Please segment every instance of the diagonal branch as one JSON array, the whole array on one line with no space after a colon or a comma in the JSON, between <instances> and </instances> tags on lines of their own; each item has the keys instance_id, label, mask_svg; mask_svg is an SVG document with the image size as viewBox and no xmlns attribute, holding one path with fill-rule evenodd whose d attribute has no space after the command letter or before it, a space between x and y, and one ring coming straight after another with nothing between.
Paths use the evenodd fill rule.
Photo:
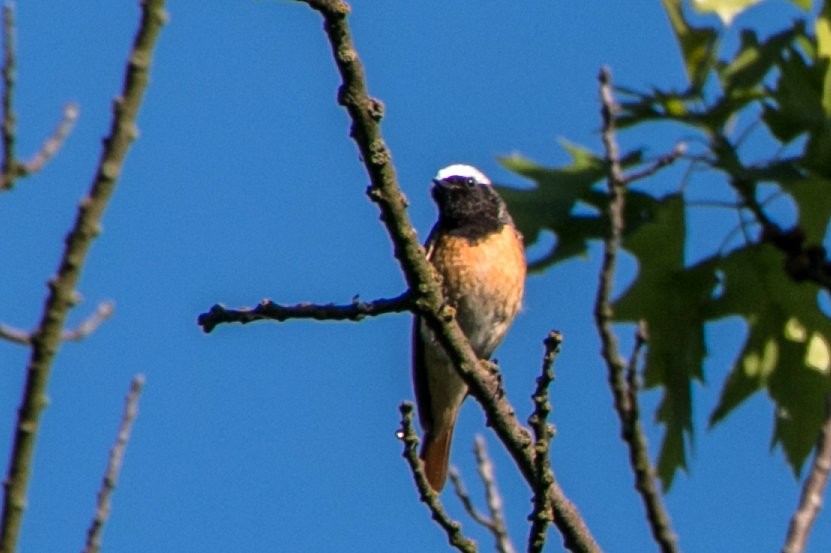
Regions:
<instances>
[{"instance_id":1,"label":"diagonal branch","mask_svg":"<svg viewBox=\"0 0 831 553\"><path fill-rule=\"evenodd\" d=\"M368 95L362 66L354 46L346 18L350 10L346 3L338 0L303 0L321 14L336 64L342 79L337 101L347 109L352 121L350 135L355 141L370 179L369 196L379 206L381 216L393 243L394 253L400 264L409 288L414 294L414 309L428 325L445 350L474 397L482 406L493 429L517 464L525 479L536 493L547 493L554 513L554 520L563 537L564 545L572 551L596 551L600 550L576 508L565 495L552 475L551 484L546 490L538 489L533 444L529 432L519 422L505 394L493 394L497 377L481 366L468 341L454 318L452 309L446 303L433 268L427 260L406 212L406 201L398 185L390 153L381 135L379 122L383 115L383 104Z\"/></svg>"},{"instance_id":2,"label":"diagonal branch","mask_svg":"<svg viewBox=\"0 0 831 553\"><path fill-rule=\"evenodd\" d=\"M83 265L93 240L100 231L100 223L105 209L112 194L129 147L137 134L136 119L148 81L148 74L154 46L162 25L165 21L164 0L147 0L141 3L141 19L127 63L122 93L114 102L112 124L109 136L104 140L102 154L88 195L80 204L76 220L65 241L66 245L56 275L49 280L49 290L40 322L33 335L22 400L19 408L7 475L3 483L5 491L0 529L0 553L13 553L16 548L23 514L26 504L26 495L37 433L42 412L47 403L46 389L54 357L61 344L63 330L68 312L77 300L76 288Z\"/></svg>"},{"instance_id":3,"label":"diagonal branch","mask_svg":"<svg viewBox=\"0 0 831 553\"><path fill-rule=\"evenodd\" d=\"M100 550L103 528L111 512L111 496L116 486L131 433L133 424L138 414L138 407L139 397L145 382L144 376L139 374L132 379L131 386L125 401L125 406L115 443L111 450L107 466L97 498L96 510L87 534L86 546L81 553L98 553Z\"/></svg>"},{"instance_id":4,"label":"diagonal branch","mask_svg":"<svg viewBox=\"0 0 831 553\"><path fill-rule=\"evenodd\" d=\"M477 549L476 544L463 534L460 523L452 519L444 509L437 493L431 488L423 469L423 464L418 455L417 449L419 441L413 424L414 412L414 405L409 402L404 402L398 407L402 416L401 423L401 428L398 434L404 443L404 451L403 456L409 464L411 470L422 501L429 509L433 518L446 533L451 546L464 553L475 553Z\"/></svg>"},{"instance_id":5,"label":"diagonal branch","mask_svg":"<svg viewBox=\"0 0 831 553\"><path fill-rule=\"evenodd\" d=\"M324 305L304 303L291 306L276 304L269 300L264 300L255 307L235 310L216 304L208 312L200 314L197 321L205 333L210 333L218 324L234 322L243 324L263 320L272 320L280 322L290 319L307 319L341 321L359 321L366 317L411 310L411 295L407 291L397 297L366 302L360 301L356 296L350 304L342 305L328 304Z\"/></svg>"},{"instance_id":6,"label":"diagonal branch","mask_svg":"<svg viewBox=\"0 0 831 553\"><path fill-rule=\"evenodd\" d=\"M823 496L831 469L831 394L826 399L826 418L817 441L816 452L810 473L804 483L798 507L791 519L785 544L781 553L802 553L805 549L810 531L823 502Z\"/></svg>"},{"instance_id":7,"label":"diagonal branch","mask_svg":"<svg viewBox=\"0 0 831 553\"><path fill-rule=\"evenodd\" d=\"M621 435L629 449L630 461L635 477L635 486L643 501L653 537L663 553L675 553L679 550L669 517L656 484L655 472L649 457L646 438L643 432L638 414L634 366L627 370L627 365L619 351L617 336L612 327L613 312L611 302L611 297L618 253L623 235L626 192L626 178L623 173L615 131L615 114L617 106L612 93L611 74L607 68L603 68L599 74L602 122L602 136L608 168L608 185L610 201L607 213L609 229L603 243L604 251L594 311L595 319L602 345L602 356L608 368L608 376L614 399L614 406L621 424ZM627 372L629 381L634 386L627 385ZM632 358L636 363L637 353Z\"/></svg>"}]
</instances>

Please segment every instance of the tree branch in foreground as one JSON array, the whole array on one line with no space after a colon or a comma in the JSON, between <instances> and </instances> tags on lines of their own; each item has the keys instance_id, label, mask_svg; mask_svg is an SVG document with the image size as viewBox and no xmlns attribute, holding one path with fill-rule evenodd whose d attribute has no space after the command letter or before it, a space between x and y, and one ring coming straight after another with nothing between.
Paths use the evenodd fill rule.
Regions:
<instances>
[{"instance_id":1,"label":"tree branch in foreground","mask_svg":"<svg viewBox=\"0 0 831 553\"><path fill-rule=\"evenodd\" d=\"M350 304L343 305L327 304L323 305L304 303L291 306L276 304L269 300L263 300L255 308L244 308L236 310L228 309L218 304L213 306L208 312L199 315L197 321L205 333L209 333L219 324L234 322L244 324L261 320L271 320L282 322L291 319L340 320L359 321L366 317L411 310L411 295L406 292L394 298L376 300L369 302L363 302L356 296Z\"/></svg>"},{"instance_id":2,"label":"tree branch in foreground","mask_svg":"<svg viewBox=\"0 0 831 553\"><path fill-rule=\"evenodd\" d=\"M114 102L112 124L109 135L104 141L102 153L88 196L81 202L75 222L65 241L66 245L56 275L49 280L49 290L40 322L31 338L31 353L11 451L8 472L4 482L4 498L2 516L0 523L0 553L13 553L16 549L24 509L36 438L42 412L47 403L46 390L53 360L60 346L67 313L77 301L76 289L84 262L92 242L99 232L102 216L113 191L129 146L137 135L135 122L148 81L148 73L155 43L162 25L166 19L163 0L147 0L141 3L141 18L132 48L128 56L122 93Z\"/></svg>"},{"instance_id":3,"label":"tree branch in foreground","mask_svg":"<svg viewBox=\"0 0 831 553\"><path fill-rule=\"evenodd\" d=\"M826 418L818 438L815 457L809 474L804 482L798 507L792 517L782 553L802 553L805 549L810 531L823 502L823 496L831 468L831 394L826 399Z\"/></svg>"},{"instance_id":4,"label":"tree branch in foreground","mask_svg":"<svg viewBox=\"0 0 831 553\"><path fill-rule=\"evenodd\" d=\"M611 297L618 253L623 235L627 176L623 172L615 131L615 114L617 106L612 93L611 73L606 67L599 74L602 123L602 136L608 168L608 188L611 199L608 209L609 230L604 240L604 251L594 311L596 324L599 331L602 347L602 356L608 368L608 377L614 400L614 406L621 424L621 435L629 449L630 461L635 477L635 486L643 501L653 537L663 553L675 553L679 551L676 537L656 483L655 472L648 454L647 442L641 426L637 404L637 394L627 384L626 363L620 355L617 338L612 327L613 312L611 302Z\"/></svg>"},{"instance_id":5,"label":"tree branch in foreground","mask_svg":"<svg viewBox=\"0 0 831 553\"><path fill-rule=\"evenodd\" d=\"M406 402L400 405L399 409L402 416L401 423L401 428L398 435L404 444L403 457L407 460L413 475L421 500L429 509L433 518L446 533L451 546L464 553L475 553L477 549L475 542L464 536L460 523L450 518L444 509L437 493L433 491L425 475L422 462L418 456L417 450L419 442L413 423L414 414L414 407L412 403Z\"/></svg>"},{"instance_id":6,"label":"tree branch in foreground","mask_svg":"<svg viewBox=\"0 0 831 553\"><path fill-rule=\"evenodd\" d=\"M337 101L347 109L352 121L350 136L354 139L370 179L368 195L380 207L381 217L393 242L394 253L400 264L409 288L414 295L414 310L422 317L450 357L473 397L481 404L491 426L517 464L523 476L535 492L548 494L555 522L563 537L564 545L572 551L593 552L601 551L576 508L568 499L552 476L548 489L539 489L535 466L535 453L529 432L518 422L513 408L504 394L493 394L495 376L480 364L466 337L455 320L452 309L445 301L434 270L427 260L406 212L406 201L398 185L390 153L381 135L379 122L383 115L383 104L368 95L362 65L354 46L346 18L350 10L346 3L338 0L302 0L322 15L335 62L342 79Z\"/></svg>"},{"instance_id":7,"label":"tree branch in foreground","mask_svg":"<svg viewBox=\"0 0 831 553\"><path fill-rule=\"evenodd\" d=\"M111 511L111 496L117 483L134 421L138 414L138 402L145 380L144 375L136 375L132 380L129 392L125 399L125 406L116 440L111 450L106 470L98 493L95 513L87 533L87 541L82 553L98 553L100 549L103 529Z\"/></svg>"}]
</instances>

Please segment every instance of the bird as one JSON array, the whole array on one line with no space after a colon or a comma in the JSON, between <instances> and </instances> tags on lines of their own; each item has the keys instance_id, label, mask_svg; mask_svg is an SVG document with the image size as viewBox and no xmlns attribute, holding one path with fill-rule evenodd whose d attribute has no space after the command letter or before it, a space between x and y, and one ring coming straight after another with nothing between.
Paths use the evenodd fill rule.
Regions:
<instances>
[{"instance_id":1,"label":"bird","mask_svg":"<svg viewBox=\"0 0 831 553\"><path fill-rule=\"evenodd\" d=\"M471 165L454 164L440 170L433 180L431 195L438 208L438 219L431 231L425 245L427 257L441 278L445 299L455 310L455 317L479 359L488 359L503 339L521 307L524 292L526 265L522 236L516 228L506 206L486 175ZM429 485L437 494L444 486L447 476L451 442L457 417L468 390L449 357L421 317L416 315L413 322L412 372L419 420L424 433L420 456Z\"/></svg>"}]
</instances>

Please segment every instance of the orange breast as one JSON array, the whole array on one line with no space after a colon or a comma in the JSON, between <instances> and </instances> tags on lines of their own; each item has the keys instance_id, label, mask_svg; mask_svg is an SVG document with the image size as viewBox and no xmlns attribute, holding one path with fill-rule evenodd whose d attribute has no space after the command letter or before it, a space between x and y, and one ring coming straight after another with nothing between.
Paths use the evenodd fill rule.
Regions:
<instances>
[{"instance_id":1,"label":"orange breast","mask_svg":"<svg viewBox=\"0 0 831 553\"><path fill-rule=\"evenodd\" d=\"M479 357L487 359L501 341L521 306L524 289L526 266L521 238L514 228L507 225L500 231L475 241L463 237L448 235L437 238L432 245L430 259L443 278L444 289L448 299L457 311L457 319Z\"/></svg>"}]
</instances>

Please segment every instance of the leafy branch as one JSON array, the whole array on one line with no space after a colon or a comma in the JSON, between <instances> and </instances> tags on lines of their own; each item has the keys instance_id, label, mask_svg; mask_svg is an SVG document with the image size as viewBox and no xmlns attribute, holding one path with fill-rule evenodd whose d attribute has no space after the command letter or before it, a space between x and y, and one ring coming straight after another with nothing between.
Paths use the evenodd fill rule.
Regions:
<instances>
[{"instance_id":1,"label":"leafy branch","mask_svg":"<svg viewBox=\"0 0 831 553\"><path fill-rule=\"evenodd\" d=\"M677 539L672 529L670 520L656 484L655 471L649 457L646 437L641 426L637 404L634 364L638 355L633 355L627 372L627 364L620 354L616 336L612 327L613 312L611 297L618 256L625 225L626 186L631 180L624 175L615 133L615 114L618 108L613 96L611 74L607 68L603 68L599 74L602 121L602 135L608 166L608 177L607 182L610 199L607 214L609 225L608 233L603 242L603 258L594 310L596 325L600 334L603 358L607 365L609 382L613 393L615 409L621 424L621 434L629 449L630 463L635 474L635 486L643 501L654 538L664 553L678 552ZM637 348L643 344L642 339Z\"/></svg>"}]
</instances>

